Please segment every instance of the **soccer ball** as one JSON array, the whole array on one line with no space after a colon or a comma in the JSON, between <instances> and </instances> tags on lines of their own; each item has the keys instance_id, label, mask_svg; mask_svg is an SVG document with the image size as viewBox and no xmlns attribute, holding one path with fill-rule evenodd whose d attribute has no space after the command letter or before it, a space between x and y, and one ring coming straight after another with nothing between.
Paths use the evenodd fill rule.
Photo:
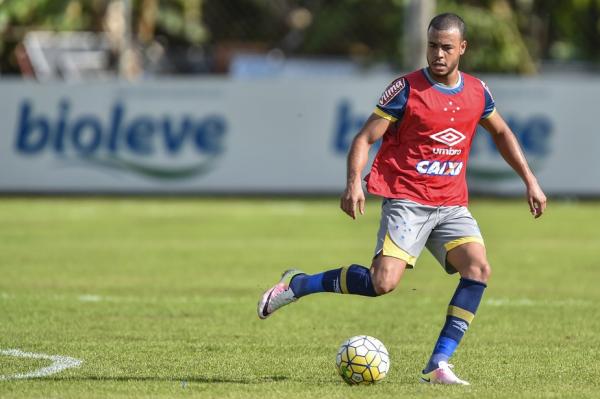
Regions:
<instances>
[{"instance_id":1,"label":"soccer ball","mask_svg":"<svg viewBox=\"0 0 600 399\"><path fill-rule=\"evenodd\" d=\"M337 353L336 360L336 364L338 372L344 381L351 385L356 385L360 384L365 385L376 383L384 379L388 372L390 366L389 355L387 350L381 341L373 337L364 335L352 337L342 343Z\"/></svg>"}]
</instances>

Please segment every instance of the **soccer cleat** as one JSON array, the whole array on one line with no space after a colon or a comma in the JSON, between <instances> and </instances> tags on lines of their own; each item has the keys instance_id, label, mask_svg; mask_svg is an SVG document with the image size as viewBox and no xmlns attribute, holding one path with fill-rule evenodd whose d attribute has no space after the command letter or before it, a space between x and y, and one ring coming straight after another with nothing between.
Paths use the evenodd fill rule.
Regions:
<instances>
[{"instance_id":1,"label":"soccer cleat","mask_svg":"<svg viewBox=\"0 0 600 399\"><path fill-rule=\"evenodd\" d=\"M453 365L447 363L447 362L442 361L438 363L438 368L430 372L431 373L423 374L420 378L420 382L424 383L435 384L446 384L450 385L454 384L459 385L470 385L470 383L466 381L460 379L456 376L452 370Z\"/></svg>"},{"instance_id":2,"label":"soccer cleat","mask_svg":"<svg viewBox=\"0 0 600 399\"><path fill-rule=\"evenodd\" d=\"M289 283L293 277L299 274L305 274L301 271L296 269L289 269L283 273L279 282L274 286L266 291L265 292L258 303L257 312L260 319L265 319L278 309L295 301L298 300L289 286Z\"/></svg>"}]
</instances>

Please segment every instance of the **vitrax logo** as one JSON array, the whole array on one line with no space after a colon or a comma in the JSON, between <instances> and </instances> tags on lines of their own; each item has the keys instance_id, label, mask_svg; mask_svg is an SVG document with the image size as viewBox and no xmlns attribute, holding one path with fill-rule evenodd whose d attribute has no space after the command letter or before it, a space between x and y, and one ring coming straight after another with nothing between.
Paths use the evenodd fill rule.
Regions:
<instances>
[{"instance_id":1,"label":"vitrax logo","mask_svg":"<svg viewBox=\"0 0 600 399\"><path fill-rule=\"evenodd\" d=\"M384 106L388 104L405 86L404 78L400 78L390 84L383 93L379 101L379 105Z\"/></svg>"},{"instance_id":2,"label":"vitrax logo","mask_svg":"<svg viewBox=\"0 0 600 399\"><path fill-rule=\"evenodd\" d=\"M451 147L463 141L466 137L465 135L458 131L452 128L449 128L429 136L435 140Z\"/></svg>"}]
</instances>

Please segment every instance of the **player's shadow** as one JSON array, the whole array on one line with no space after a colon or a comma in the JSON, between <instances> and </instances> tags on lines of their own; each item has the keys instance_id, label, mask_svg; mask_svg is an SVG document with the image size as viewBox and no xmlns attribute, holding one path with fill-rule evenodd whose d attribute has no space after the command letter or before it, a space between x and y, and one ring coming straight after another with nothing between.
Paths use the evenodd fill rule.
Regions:
<instances>
[{"instance_id":1,"label":"player's shadow","mask_svg":"<svg viewBox=\"0 0 600 399\"><path fill-rule=\"evenodd\" d=\"M163 382L171 382L178 383L184 386L190 383L225 384L253 384L265 382L275 382L287 380L286 376L275 375L273 376L264 376L257 378L235 378L219 377L197 376L170 377L156 376L79 376L49 377L36 378L39 380L51 380L74 381L95 381L118 382L146 382L150 381Z\"/></svg>"}]
</instances>

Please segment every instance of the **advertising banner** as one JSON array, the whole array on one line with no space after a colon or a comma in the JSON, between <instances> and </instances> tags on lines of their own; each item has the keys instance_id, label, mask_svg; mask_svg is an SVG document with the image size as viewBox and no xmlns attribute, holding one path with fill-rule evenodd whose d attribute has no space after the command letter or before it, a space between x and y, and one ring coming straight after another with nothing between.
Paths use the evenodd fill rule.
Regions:
<instances>
[{"instance_id":1,"label":"advertising banner","mask_svg":"<svg viewBox=\"0 0 600 399\"><path fill-rule=\"evenodd\" d=\"M373 109L381 93L393 77L373 77L318 80L265 80L241 81L218 79L151 81L134 84L103 82L80 84L41 84L19 81L0 81L0 192L82 193L338 193L344 188L346 156L351 141ZM595 97L600 90L600 80L564 79L486 78L499 111L512 127L543 187L549 194L600 195L600 169L594 155L600 147L600 139L593 121ZM476 135L468 167L469 185L473 192L518 196L524 191L520 179L500 157L489 134L482 129Z\"/></svg>"}]
</instances>

